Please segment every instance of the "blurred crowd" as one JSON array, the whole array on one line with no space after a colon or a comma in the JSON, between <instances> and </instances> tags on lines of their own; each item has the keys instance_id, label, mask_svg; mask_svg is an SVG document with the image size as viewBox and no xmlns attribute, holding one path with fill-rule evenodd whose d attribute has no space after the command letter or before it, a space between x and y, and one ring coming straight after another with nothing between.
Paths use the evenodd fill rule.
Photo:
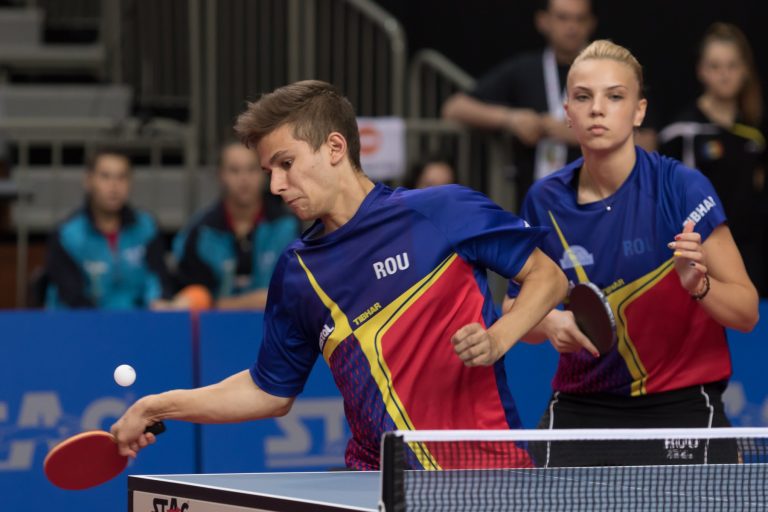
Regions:
<instances>
[{"instance_id":1,"label":"blurred crowd","mask_svg":"<svg viewBox=\"0 0 768 512\"><path fill-rule=\"evenodd\" d=\"M57 227L50 239L45 269L36 289L45 307L75 307L179 309L202 306L223 309L265 308L269 280L279 255L298 235L302 226L269 191L269 184L253 152L234 141L221 148L217 172L221 191L219 200L194 215L169 245L151 214L130 206L132 170L129 155L113 148L102 148L89 159L84 179L85 202ZM663 126L654 116L653 97L649 97L648 115L635 134L638 146L675 158L709 177L726 211L728 223L750 274L762 297L768 293L765 268L767 211L764 171L766 160L762 90L749 41L737 26L716 22L701 36L696 73L702 89L698 95L692 94L673 121ZM473 90L453 95L443 104L443 117L475 129L513 134L515 179L518 206L533 183L579 157L580 151L572 130L566 124L563 108L565 80L572 61L589 42L597 23L590 0L550 0L543 2L533 21L546 41L546 47L511 58L481 76ZM411 189L458 182L455 163L447 155L430 155L412 164L402 183ZM204 291L202 302L190 290Z\"/></svg>"}]
</instances>

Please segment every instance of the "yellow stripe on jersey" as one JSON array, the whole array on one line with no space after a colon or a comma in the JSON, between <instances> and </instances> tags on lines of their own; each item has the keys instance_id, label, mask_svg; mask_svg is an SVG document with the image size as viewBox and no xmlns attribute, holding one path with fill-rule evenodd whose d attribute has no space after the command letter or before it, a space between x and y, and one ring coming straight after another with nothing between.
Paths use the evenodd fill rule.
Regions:
<instances>
[{"instance_id":1,"label":"yellow stripe on jersey","mask_svg":"<svg viewBox=\"0 0 768 512\"><path fill-rule=\"evenodd\" d=\"M631 395L636 397L647 393L646 387L648 374L629 335L627 323L626 310L631 303L658 283L674 269L674 261L669 259L659 267L618 289L607 297L612 309L618 312L616 316L617 328L617 347L628 368L633 379L631 387Z\"/></svg>"},{"instance_id":2,"label":"yellow stripe on jersey","mask_svg":"<svg viewBox=\"0 0 768 512\"><path fill-rule=\"evenodd\" d=\"M430 273L356 329L352 329L347 316L335 302L326 294L302 259L297 253L298 260L305 272L315 292L326 307L330 310L335 326L323 349L323 357L329 365L331 356L340 343L354 332L369 363L372 376L380 391L387 411L399 430L414 430L413 423L393 387L391 372L382 354L381 342L388 329L437 281L458 257L455 253L444 260ZM412 449L425 469L441 469L434 457L423 443L417 443Z\"/></svg>"},{"instance_id":3,"label":"yellow stripe on jersey","mask_svg":"<svg viewBox=\"0 0 768 512\"><path fill-rule=\"evenodd\" d=\"M413 424L399 397L393 388L392 375L382 354L381 342L388 329L405 313L412 304L419 300L444 273L458 257L455 253L442 262L430 273L389 304L379 313L356 330L355 334L369 362L372 374L383 397L386 408L398 429L405 430L414 430ZM424 468L429 469L441 469L434 457L423 443L418 443L418 448L410 446Z\"/></svg>"},{"instance_id":4,"label":"yellow stripe on jersey","mask_svg":"<svg viewBox=\"0 0 768 512\"><path fill-rule=\"evenodd\" d=\"M570 258L577 276L578 281L581 283L589 282L588 277L583 267L571 249L551 211L548 210L549 216L567 256Z\"/></svg>"},{"instance_id":5,"label":"yellow stripe on jersey","mask_svg":"<svg viewBox=\"0 0 768 512\"><path fill-rule=\"evenodd\" d=\"M308 268L299 254L296 253L297 259L304 270L311 285L322 302L331 313L334 324L334 329L328 338L323 349L323 355L330 366L330 356L342 341L352 334L352 330L348 319L346 315L341 309L323 290L312 273Z\"/></svg>"}]
</instances>

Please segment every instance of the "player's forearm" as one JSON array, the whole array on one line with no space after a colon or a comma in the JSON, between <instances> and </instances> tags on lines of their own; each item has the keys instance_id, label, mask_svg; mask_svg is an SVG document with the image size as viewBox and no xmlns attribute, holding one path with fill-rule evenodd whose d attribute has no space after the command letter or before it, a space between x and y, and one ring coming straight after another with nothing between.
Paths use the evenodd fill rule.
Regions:
<instances>
[{"instance_id":1,"label":"player's forearm","mask_svg":"<svg viewBox=\"0 0 768 512\"><path fill-rule=\"evenodd\" d=\"M699 303L716 322L725 327L735 329L742 332L750 332L755 326L759 318L758 306L759 298L756 290L752 284L728 283L719 280L709 275L710 290Z\"/></svg>"},{"instance_id":2,"label":"player's forearm","mask_svg":"<svg viewBox=\"0 0 768 512\"><path fill-rule=\"evenodd\" d=\"M553 309L537 324L520 338L520 341L532 344L540 344L548 339L548 331L547 327L555 315L561 311ZM502 313L505 314L511 310L517 298L506 296L502 306Z\"/></svg>"},{"instance_id":3,"label":"player's forearm","mask_svg":"<svg viewBox=\"0 0 768 512\"><path fill-rule=\"evenodd\" d=\"M222 310L264 309L267 301L267 289L260 289L255 291L238 296L222 297L216 301L216 308Z\"/></svg>"},{"instance_id":4,"label":"player's forearm","mask_svg":"<svg viewBox=\"0 0 768 512\"><path fill-rule=\"evenodd\" d=\"M564 299L568 286L566 277L556 265L542 254L543 259L539 260L521 283L520 293L503 316L489 329L489 333L501 342L505 351L512 347L517 341L523 338L528 342L538 343L547 339L542 326L544 318Z\"/></svg>"},{"instance_id":5,"label":"player's forearm","mask_svg":"<svg viewBox=\"0 0 768 512\"><path fill-rule=\"evenodd\" d=\"M167 419L183 420L199 423L225 423L245 421L284 415L290 410L293 399L276 397L261 390L253 381L248 371L244 370L216 384L191 390L174 390L159 394L145 397L134 405L150 423Z\"/></svg>"},{"instance_id":6,"label":"player's forearm","mask_svg":"<svg viewBox=\"0 0 768 512\"><path fill-rule=\"evenodd\" d=\"M447 100L442 109L442 115L444 119L455 121L477 128L493 130L502 130L506 128L513 110L501 105L495 105L482 102L462 93L457 93Z\"/></svg>"}]
</instances>

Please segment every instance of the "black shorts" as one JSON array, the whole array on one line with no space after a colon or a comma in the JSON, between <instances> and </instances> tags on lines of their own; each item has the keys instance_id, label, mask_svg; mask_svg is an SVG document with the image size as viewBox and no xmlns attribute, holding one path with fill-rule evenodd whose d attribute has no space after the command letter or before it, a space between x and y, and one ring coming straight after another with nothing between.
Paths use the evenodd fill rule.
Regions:
<instances>
[{"instance_id":1,"label":"black shorts","mask_svg":"<svg viewBox=\"0 0 768 512\"><path fill-rule=\"evenodd\" d=\"M637 397L627 397L605 394L590 394L586 395L554 393L546 411L538 425L539 429L662 428L707 428L732 426L725 415L722 396L728 382L717 382L673 391ZM739 459L736 440L704 440L683 438L645 441L609 441L531 442L530 449L536 465L542 467L695 464L714 463L737 463Z\"/></svg>"}]
</instances>

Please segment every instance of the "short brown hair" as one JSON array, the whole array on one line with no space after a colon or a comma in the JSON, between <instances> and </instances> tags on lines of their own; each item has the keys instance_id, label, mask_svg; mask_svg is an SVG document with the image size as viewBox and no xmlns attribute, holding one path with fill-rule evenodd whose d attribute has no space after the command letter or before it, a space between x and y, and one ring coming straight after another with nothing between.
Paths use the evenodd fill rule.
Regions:
<instances>
[{"instance_id":1,"label":"short brown hair","mask_svg":"<svg viewBox=\"0 0 768 512\"><path fill-rule=\"evenodd\" d=\"M100 158L104 156L113 156L127 160L129 172L132 169L132 162L130 156L124 149L117 147L99 147L88 156L86 160L86 171L90 172L94 171Z\"/></svg>"},{"instance_id":2,"label":"short brown hair","mask_svg":"<svg viewBox=\"0 0 768 512\"><path fill-rule=\"evenodd\" d=\"M332 132L339 132L347 141L349 160L358 171L362 169L360 161L360 139L355 112L350 102L332 85L326 82L315 80L305 80L284 86L261 96L256 102L249 102L246 111L239 115L234 129L243 144L250 148L255 147L261 139L287 123L293 125L293 136L298 140L304 141L317 151Z\"/></svg>"}]
</instances>

